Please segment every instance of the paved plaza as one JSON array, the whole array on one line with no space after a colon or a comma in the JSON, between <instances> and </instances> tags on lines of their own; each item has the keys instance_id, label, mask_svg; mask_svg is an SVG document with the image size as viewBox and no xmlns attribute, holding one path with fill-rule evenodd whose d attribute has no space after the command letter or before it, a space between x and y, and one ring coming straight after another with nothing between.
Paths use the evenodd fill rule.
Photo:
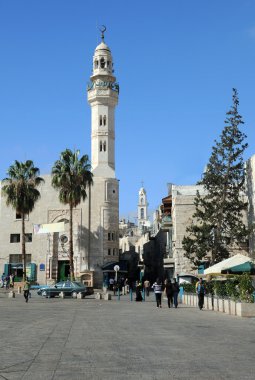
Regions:
<instances>
[{"instance_id":1,"label":"paved plaza","mask_svg":"<svg viewBox=\"0 0 255 380\"><path fill-rule=\"evenodd\" d=\"M0 308L1 312L0 335L1 348L0 353L0 379L16 380L21 379L50 379L74 380L91 379L188 379L254 379L255 367L254 353L255 341L255 319L246 319L208 311L182 306L177 309L168 309L165 300L162 309L156 309L153 293L144 303L130 302L128 297L123 296L119 302L116 297L112 301L96 300L92 297L84 300L74 299L45 299L33 293L29 303L25 303L22 295L16 295L16 299L8 299L6 294L0 292Z\"/></svg>"}]
</instances>

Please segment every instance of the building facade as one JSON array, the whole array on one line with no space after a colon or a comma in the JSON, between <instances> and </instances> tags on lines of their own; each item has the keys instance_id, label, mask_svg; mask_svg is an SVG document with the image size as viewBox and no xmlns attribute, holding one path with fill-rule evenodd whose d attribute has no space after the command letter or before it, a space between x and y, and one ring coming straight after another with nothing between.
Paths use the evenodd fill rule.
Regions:
<instances>
[{"instance_id":1,"label":"building facade","mask_svg":"<svg viewBox=\"0 0 255 380\"><path fill-rule=\"evenodd\" d=\"M115 108L118 102L119 88L114 75L112 55L109 48L104 41L104 35L102 35L102 42L96 47L93 59L93 72L87 89L88 99L91 109L91 163L93 175L93 186L87 189L87 200L83 202L73 211L74 249L74 266L75 276L91 286L102 286L103 280L103 266L111 261L118 261L119 245L119 183L115 175ZM27 237L26 248L28 268L28 274L31 279L42 284L60 280L69 277L68 238L69 208L58 201L58 193L51 187L51 175L43 176L45 182L40 189L41 197L32 213L26 217L26 229ZM11 271L21 278L23 269L21 255L21 219L12 208L6 206L5 198L0 193L0 266L7 276ZM65 222L65 231L34 235L33 230L34 224L53 223Z\"/></svg>"}]
</instances>

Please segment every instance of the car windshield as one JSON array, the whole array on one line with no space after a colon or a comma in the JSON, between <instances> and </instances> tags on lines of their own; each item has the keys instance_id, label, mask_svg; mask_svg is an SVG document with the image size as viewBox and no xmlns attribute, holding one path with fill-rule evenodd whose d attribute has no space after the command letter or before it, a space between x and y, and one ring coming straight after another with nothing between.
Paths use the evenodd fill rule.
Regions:
<instances>
[{"instance_id":1,"label":"car windshield","mask_svg":"<svg viewBox=\"0 0 255 380\"><path fill-rule=\"evenodd\" d=\"M84 287L83 284L82 284L78 282L73 282L73 285L76 287Z\"/></svg>"},{"instance_id":2,"label":"car windshield","mask_svg":"<svg viewBox=\"0 0 255 380\"><path fill-rule=\"evenodd\" d=\"M58 287L63 287L64 283L65 282L59 282L58 284L57 282L55 286Z\"/></svg>"}]
</instances>

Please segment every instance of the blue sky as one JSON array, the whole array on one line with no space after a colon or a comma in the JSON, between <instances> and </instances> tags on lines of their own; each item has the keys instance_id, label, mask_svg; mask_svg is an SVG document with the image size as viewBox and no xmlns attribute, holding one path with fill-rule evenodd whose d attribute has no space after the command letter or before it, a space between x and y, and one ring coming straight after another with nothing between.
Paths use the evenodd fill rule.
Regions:
<instances>
[{"instance_id":1,"label":"blue sky","mask_svg":"<svg viewBox=\"0 0 255 380\"><path fill-rule=\"evenodd\" d=\"M116 174L120 182L120 215L130 216L136 210L139 188L143 179L151 209L155 209L167 192L166 182L182 185L193 184L199 179L211 153L211 147L223 128L225 115L231 104L233 86L239 90L240 110L245 122L243 130L248 136L249 147L244 155L246 159L255 153L255 1L251 0L177 0L131 0L127 1L53 0L0 0L0 117L1 139L0 178L5 177L6 170L14 160L32 159L41 170L42 174L49 173L54 162L64 148L80 148L81 152L90 154L90 109L87 103L86 85L91 74L93 52L101 37L96 27L102 23L107 26L105 40L112 50L116 75L120 85L120 96L116 114Z\"/></svg>"}]
</instances>

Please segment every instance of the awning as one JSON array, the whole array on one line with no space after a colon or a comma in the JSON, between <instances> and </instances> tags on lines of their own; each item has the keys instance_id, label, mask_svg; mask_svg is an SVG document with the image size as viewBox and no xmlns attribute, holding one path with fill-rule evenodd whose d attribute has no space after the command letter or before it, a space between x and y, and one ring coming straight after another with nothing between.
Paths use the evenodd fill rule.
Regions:
<instances>
[{"instance_id":1,"label":"awning","mask_svg":"<svg viewBox=\"0 0 255 380\"><path fill-rule=\"evenodd\" d=\"M254 265L251 258L247 256L245 256L241 254L236 254L238 255L233 256L214 265L208 268L204 271L204 274L216 273L220 273L223 271L227 270L231 270L237 272L250 271L250 270Z\"/></svg>"},{"instance_id":2,"label":"awning","mask_svg":"<svg viewBox=\"0 0 255 380\"><path fill-rule=\"evenodd\" d=\"M116 265L118 265L120 267L119 272L127 272L127 261L123 261L125 260L117 262L111 262L104 264L101 268L103 272L114 272L115 274L114 267Z\"/></svg>"}]
</instances>

